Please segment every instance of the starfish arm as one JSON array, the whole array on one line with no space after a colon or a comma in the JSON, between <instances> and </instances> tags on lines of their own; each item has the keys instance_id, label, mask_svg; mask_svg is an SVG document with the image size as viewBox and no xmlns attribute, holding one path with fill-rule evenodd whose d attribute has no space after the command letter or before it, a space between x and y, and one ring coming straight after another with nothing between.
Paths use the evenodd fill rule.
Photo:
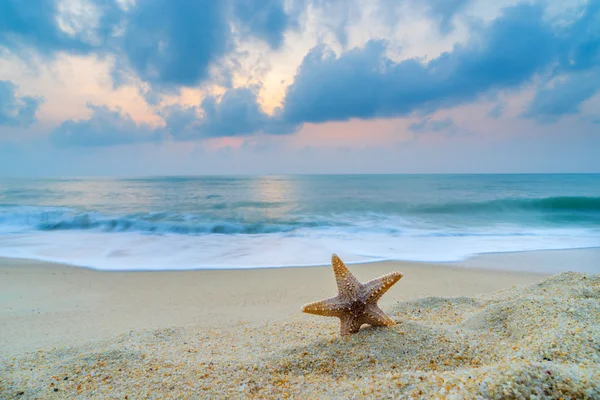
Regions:
<instances>
[{"instance_id":1,"label":"starfish arm","mask_svg":"<svg viewBox=\"0 0 600 400\"><path fill-rule=\"evenodd\" d=\"M340 336L344 336L352 334L359 332L362 322L354 316L346 314L340 317Z\"/></svg>"},{"instance_id":2,"label":"starfish arm","mask_svg":"<svg viewBox=\"0 0 600 400\"><path fill-rule=\"evenodd\" d=\"M348 269L339 257L335 253L332 256L332 264L340 296L346 298L356 298L362 294L363 286Z\"/></svg>"},{"instance_id":3,"label":"starfish arm","mask_svg":"<svg viewBox=\"0 0 600 400\"><path fill-rule=\"evenodd\" d=\"M384 311L380 309L377 305L372 304L367 306L364 314L363 321L368 324L374 326L391 326L396 324L388 315L386 315Z\"/></svg>"},{"instance_id":4,"label":"starfish arm","mask_svg":"<svg viewBox=\"0 0 600 400\"><path fill-rule=\"evenodd\" d=\"M306 313L323 316L341 317L349 311L348 305L336 296L332 298L307 304L302 307L302 311Z\"/></svg>"},{"instance_id":5,"label":"starfish arm","mask_svg":"<svg viewBox=\"0 0 600 400\"><path fill-rule=\"evenodd\" d=\"M370 281L364 284L365 289L365 293L368 303L375 304L389 288L395 284L401 277L402 279L403 274L399 272L392 272L381 277Z\"/></svg>"}]
</instances>

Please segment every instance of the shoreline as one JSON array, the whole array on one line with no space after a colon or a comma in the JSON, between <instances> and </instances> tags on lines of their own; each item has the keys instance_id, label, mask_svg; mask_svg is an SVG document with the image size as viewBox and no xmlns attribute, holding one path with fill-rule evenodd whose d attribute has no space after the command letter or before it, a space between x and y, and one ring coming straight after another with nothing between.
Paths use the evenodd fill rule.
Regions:
<instances>
[{"instance_id":1,"label":"shoreline","mask_svg":"<svg viewBox=\"0 0 600 400\"><path fill-rule=\"evenodd\" d=\"M573 256L580 257L578 261L582 262L581 257L585 257L584 262L584 268L578 267L577 272L600 273L600 246L583 247L556 249L546 249L486 252L472 254L464 259L452 261L419 261L403 259L385 259L369 261L358 261L344 262L349 266L375 265L389 263L405 263L419 265L431 265L481 269L500 271L537 273L549 275L565 271L575 271L570 269L564 269L564 262L559 262L552 256L559 255L564 261L565 257L571 262ZM57 266L84 269L92 271L112 273L127 272L138 272L142 273L155 272L230 271L261 270L281 269L314 268L328 267L330 263L290 265L257 266L243 267L200 267L190 268L156 269L151 268L145 269L105 269L61 261L41 258L4 256L0 255L0 261L7 260L25 261ZM504 262L503 258L511 258L515 256L519 263L519 267L503 268L498 265ZM524 264L525 257L528 262L534 261L539 265L543 263L543 269L524 269Z\"/></svg>"},{"instance_id":2,"label":"shoreline","mask_svg":"<svg viewBox=\"0 0 600 400\"><path fill-rule=\"evenodd\" d=\"M141 396L151 398L400 398L434 398L438 396L502 398L504 393L572 398L600 396L600 354L594 340L600 333L600 276L576 273L554 275L489 269L496 265L524 265L554 260L556 266L594 261L598 252L565 252L548 254L520 253L481 256L456 265L397 262L372 263L348 266L361 283L397 269L405 274L379 301L379 305L397 324L386 328L363 327L358 334L340 338L338 319L302 314L301 305L338 294L331 266L224 270L164 271L102 271L29 260L0 258L0 356L5 362L0 364L0 398L121 398Z\"/></svg>"}]
</instances>

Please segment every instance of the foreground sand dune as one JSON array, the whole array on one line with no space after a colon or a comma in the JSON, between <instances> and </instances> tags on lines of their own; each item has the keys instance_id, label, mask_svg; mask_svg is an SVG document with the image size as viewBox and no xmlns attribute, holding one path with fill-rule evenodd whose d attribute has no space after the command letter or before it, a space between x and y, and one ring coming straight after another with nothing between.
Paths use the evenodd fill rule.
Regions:
<instances>
[{"instance_id":1,"label":"foreground sand dune","mask_svg":"<svg viewBox=\"0 0 600 400\"><path fill-rule=\"evenodd\" d=\"M266 323L242 322L135 331L106 340L7 357L0 365L0 398L7 398L289 398L482 398L600 398L600 275L563 273L526 287L515 287L476 297L430 297L384 305L385 310L398 324L389 328L363 328L359 334L340 339L335 320L301 315Z\"/></svg>"}]
</instances>

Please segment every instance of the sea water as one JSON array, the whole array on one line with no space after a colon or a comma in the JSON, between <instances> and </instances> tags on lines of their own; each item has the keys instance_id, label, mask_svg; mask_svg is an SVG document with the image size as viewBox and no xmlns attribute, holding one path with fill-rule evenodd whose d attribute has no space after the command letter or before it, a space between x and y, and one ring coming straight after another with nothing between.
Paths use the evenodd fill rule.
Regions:
<instances>
[{"instance_id":1,"label":"sea water","mask_svg":"<svg viewBox=\"0 0 600 400\"><path fill-rule=\"evenodd\" d=\"M600 174L520 175L356 175L155 177L128 179L0 179L0 256L40 259L106 270L159 270L299 266L327 264L332 253L338 253L346 262L369 262L385 260L436 262L458 261L480 253L600 247Z\"/></svg>"}]
</instances>

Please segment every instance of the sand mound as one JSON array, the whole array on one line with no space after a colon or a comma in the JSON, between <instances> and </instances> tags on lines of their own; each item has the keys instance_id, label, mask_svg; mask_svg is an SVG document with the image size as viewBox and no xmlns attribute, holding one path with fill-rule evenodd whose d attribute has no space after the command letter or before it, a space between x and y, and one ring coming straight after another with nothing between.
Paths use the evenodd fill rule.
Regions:
<instances>
[{"instance_id":1,"label":"sand mound","mask_svg":"<svg viewBox=\"0 0 600 400\"><path fill-rule=\"evenodd\" d=\"M477 298L425 298L383 308L399 323L391 328L363 328L359 334L346 338L337 337L338 326L335 320L300 315L296 318L274 324L255 326L246 323L210 328L201 326L128 333L109 341L91 343L87 346L43 351L4 361L0 367L0 398L87 398L91 397L212 398L393 398L600 398L600 276L564 273L532 286L505 290Z\"/></svg>"}]
</instances>

